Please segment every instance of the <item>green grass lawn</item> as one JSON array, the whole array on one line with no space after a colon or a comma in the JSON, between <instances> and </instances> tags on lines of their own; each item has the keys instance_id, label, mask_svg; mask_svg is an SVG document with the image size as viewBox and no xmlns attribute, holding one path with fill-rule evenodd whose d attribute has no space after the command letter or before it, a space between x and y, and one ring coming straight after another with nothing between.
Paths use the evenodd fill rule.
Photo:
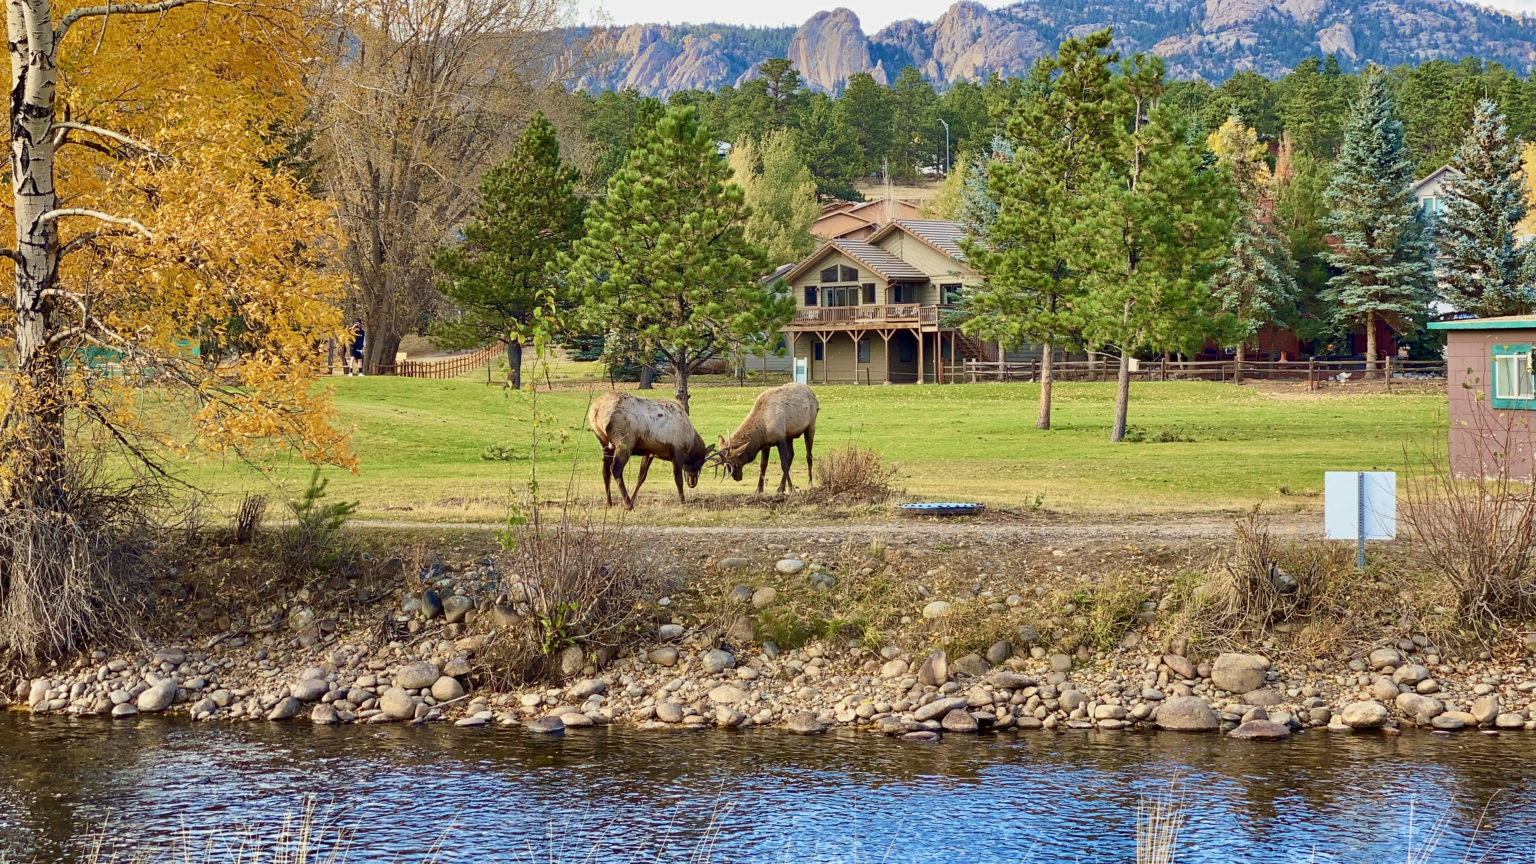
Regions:
<instances>
[{"instance_id":1,"label":"green grass lawn","mask_svg":"<svg viewBox=\"0 0 1536 864\"><path fill-rule=\"evenodd\" d=\"M1320 509L1324 470L1403 469L1405 447L1416 449L1442 441L1446 423L1444 386L1397 387L1391 394L1363 386L1311 393L1292 386L1173 382L1133 385L1130 422L1147 440L1112 445L1107 439L1113 408L1113 383L1058 383L1052 431L1034 429L1038 388L1028 383L819 388L818 454L852 443L872 449L899 469L897 485L924 499L981 500L995 506L1028 507L1040 501L1046 510L1073 515L1116 516L1234 512L1261 501L1277 512ZM389 378L332 378L339 420L352 430L360 471L326 470L332 495L360 502L363 516L409 520L497 520L504 515L508 499L526 490L538 411L540 497L602 498L598 445L582 424L593 391L512 392L471 379L436 381ZM646 484L638 517L670 522L752 521L773 518L767 507L729 512L755 489L755 470L741 485L705 472L698 487L700 506L677 509L669 468L658 463ZM693 397L694 422L708 442L730 431L747 414L757 389L699 388ZM247 468L213 464L195 469L195 479L227 500L246 489L270 488L269 482ZM308 468L287 464L271 472L288 495L308 481ZM484 460L487 446L511 445L510 461ZM795 482L805 481L803 448L797 447ZM769 469L769 492L779 478L776 459ZM670 397L666 386L653 395Z\"/></svg>"}]
</instances>

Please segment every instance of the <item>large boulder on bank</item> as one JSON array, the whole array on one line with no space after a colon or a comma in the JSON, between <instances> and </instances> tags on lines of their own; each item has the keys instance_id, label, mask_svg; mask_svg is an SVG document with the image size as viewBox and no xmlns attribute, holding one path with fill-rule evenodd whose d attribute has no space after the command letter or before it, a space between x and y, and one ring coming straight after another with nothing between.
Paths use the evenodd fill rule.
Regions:
<instances>
[{"instance_id":1,"label":"large boulder on bank","mask_svg":"<svg viewBox=\"0 0 1536 864\"><path fill-rule=\"evenodd\" d=\"M922 665L918 674L919 683L928 686L941 686L949 680L949 666L946 652L938 651L931 654Z\"/></svg>"},{"instance_id":2,"label":"large boulder on bank","mask_svg":"<svg viewBox=\"0 0 1536 864\"><path fill-rule=\"evenodd\" d=\"M1265 719L1255 719L1243 723L1228 733L1229 737L1242 740L1281 740L1290 737L1290 731L1287 726Z\"/></svg>"},{"instance_id":3,"label":"large boulder on bank","mask_svg":"<svg viewBox=\"0 0 1536 864\"><path fill-rule=\"evenodd\" d=\"M1444 711L1444 705L1432 697L1415 693L1401 693L1394 702L1395 708L1419 726L1429 726L1433 719Z\"/></svg>"},{"instance_id":4,"label":"large boulder on bank","mask_svg":"<svg viewBox=\"0 0 1536 864\"><path fill-rule=\"evenodd\" d=\"M394 683L396 687L408 690L419 690L431 687L441 675L439 668L435 665L426 661L419 661L403 665L398 669L394 677Z\"/></svg>"},{"instance_id":5,"label":"large boulder on bank","mask_svg":"<svg viewBox=\"0 0 1536 864\"><path fill-rule=\"evenodd\" d=\"M1342 723L1354 729L1378 729L1385 725L1389 715L1388 709L1383 705L1374 701L1364 701L1349 704L1343 708L1340 717Z\"/></svg>"},{"instance_id":6,"label":"large boulder on bank","mask_svg":"<svg viewBox=\"0 0 1536 864\"><path fill-rule=\"evenodd\" d=\"M1157 727L1167 731L1190 732L1204 732L1215 731L1220 728L1220 719L1216 713L1204 700L1194 696L1169 698L1157 708L1154 716Z\"/></svg>"},{"instance_id":7,"label":"large boulder on bank","mask_svg":"<svg viewBox=\"0 0 1536 864\"><path fill-rule=\"evenodd\" d=\"M173 704L177 691L177 683L171 679L165 679L139 694L136 701L137 710L141 712L158 712L166 710Z\"/></svg>"},{"instance_id":8,"label":"large boulder on bank","mask_svg":"<svg viewBox=\"0 0 1536 864\"><path fill-rule=\"evenodd\" d=\"M406 689L396 686L385 691L379 699L379 708L385 716L395 720L409 720L414 718L415 712L415 703Z\"/></svg>"},{"instance_id":9,"label":"large boulder on bank","mask_svg":"<svg viewBox=\"0 0 1536 864\"><path fill-rule=\"evenodd\" d=\"M1270 662L1267 658L1255 655L1232 653L1223 653L1218 656L1212 665L1211 672L1211 682L1220 689L1240 694L1260 689L1265 683Z\"/></svg>"}]
</instances>

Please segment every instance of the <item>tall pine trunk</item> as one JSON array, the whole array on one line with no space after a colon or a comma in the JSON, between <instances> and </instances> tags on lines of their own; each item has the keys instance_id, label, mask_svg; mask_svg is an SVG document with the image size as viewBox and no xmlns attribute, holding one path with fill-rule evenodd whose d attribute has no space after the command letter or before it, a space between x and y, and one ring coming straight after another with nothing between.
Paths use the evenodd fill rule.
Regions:
<instances>
[{"instance_id":1,"label":"tall pine trunk","mask_svg":"<svg viewBox=\"0 0 1536 864\"><path fill-rule=\"evenodd\" d=\"M1376 329L1376 314L1374 310L1367 312L1366 323L1366 369L1365 378L1370 379L1377 377L1377 354L1378 350Z\"/></svg>"},{"instance_id":2,"label":"tall pine trunk","mask_svg":"<svg viewBox=\"0 0 1536 864\"><path fill-rule=\"evenodd\" d=\"M1053 381L1053 346L1047 342L1042 346L1041 369L1040 382L1041 386L1037 419L1037 429L1048 431L1051 427L1052 391Z\"/></svg>"},{"instance_id":3,"label":"tall pine trunk","mask_svg":"<svg viewBox=\"0 0 1536 864\"><path fill-rule=\"evenodd\" d=\"M679 353L675 367L675 398L682 406L685 412L691 414L689 380L691 374L690 361L685 350Z\"/></svg>"},{"instance_id":4,"label":"tall pine trunk","mask_svg":"<svg viewBox=\"0 0 1536 864\"><path fill-rule=\"evenodd\" d=\"M1114 423L1110 438L1111 442L1116 443L1123 441L1127 426L1129 392L1130 380L1130 353L1122 348L1118 370L1115 415Z\"/></svg>"},{"instance_id":5,"label":"tall pine trunk","mask_svg":"<svg viewBox=\"0 0 1536 864\"><path fill-rule=\"evenodd\" d=\"M521 390L522 384L522 366L523 346L520 340L513 338L508 340L506 351L509 373L508 373L510 385L515 390Z\"/></svg>"}]
</instances>

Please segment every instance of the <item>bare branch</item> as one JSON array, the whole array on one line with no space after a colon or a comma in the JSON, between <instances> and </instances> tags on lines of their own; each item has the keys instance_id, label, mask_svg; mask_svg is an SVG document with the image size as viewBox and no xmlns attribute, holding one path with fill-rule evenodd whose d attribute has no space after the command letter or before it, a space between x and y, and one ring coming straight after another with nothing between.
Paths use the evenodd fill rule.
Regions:
<instances>
[{"instance_id":1,"label":"bare branch","mask_svg":"<svg viewBox=\"0 0 1536 864\"><path fill-rule=\"evenodd\" d=\"M125 147L151 154L156 153L148 144L116 131L88 124L71 121L60 121L52 124L51 129L59 131L55 138L55 145L64 144L65 134L69 130L76 130L101 136L117 142Z\"/></svg>"},{"instance_id":2,"label":"bare branch","mask_svg":"<svg viewBox=\"0 0 1536 864\"><path fill-rule=\"evenodd\" d=\"M116 216L85 208L60 208L43 214L37 218L37 226L69 216L82 216L94 218L100 221L132 228L152 243L155 239L153 233L139 222L131 218Z\"/></svg>"},{"instance_id":3,"label":"bare branch","mask_svg":"<svg viewBox=\"0 0 1536 864\"><path fill-rule=\"evenodd\" d=\"M196 3L214 6L232 6L215 0L160 0L160 2L139 4L112 4L74 9L65 15L55 32L55 44L61 43L70 27L80 20L91 17L100 17L118 14L155 14L165 12L175 8Z\"/></svg>"}]
</instances>

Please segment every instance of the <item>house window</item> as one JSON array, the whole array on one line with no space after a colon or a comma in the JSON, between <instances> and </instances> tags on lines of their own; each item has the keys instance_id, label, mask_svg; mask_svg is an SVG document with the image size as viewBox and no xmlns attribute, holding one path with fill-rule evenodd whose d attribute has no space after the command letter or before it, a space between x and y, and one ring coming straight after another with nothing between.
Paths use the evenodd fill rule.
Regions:
<instances>
[{"instance_id":1,"label":"house window","mask_svg":"<svg viewBox=\"0 0 1536 864\"><path fill-rule=\"evenodd\" d=\"M1428 219L1433 219L1441 214L1444 208L1444 203L1442 199L1437 196L1427 196L1421 200L1421 206L1424 216Z\"/></svg>"},{"instance_id":2,"label":"house window","mask_svg":"<svg viewBox=\"0 0 1536 864\"><path fill-rule=\"evenodd\" d=\"M857 355L857 359L859 363L869 363L871 359L871 340L867 337L858 340Z\"/></svg>"},{"instance_id":3,"label":"house window","mask_svg":"<svg viewBox=\"0 0 1536 864\"><path fill-rule=\"evenodd\" d=\"M859 297L860 291L859 286L840 286L831 288L824 288L825 299L824 306L859 306Z\"/></svg>"},{"instance_id":4,"label":"house window","mask_svg":"<svg viewBox=\"0 0 1536 864\"><path fill-rule=\"evenodd\" d=\"M907 284L899 284L892 287L891 291L893 304L907 304L916 302L916 295L915 286Z\"/></svg>"},{"instance_id":5,"label":"house window","mask_svg":"<svg viewBox=\"0 0 1536 864\"><path fill-rule=\"evenodd\" d=\"M829 283L838 281L838 266L834 266L820 270L820 281L823 283Z\"/></svg>"},{"instance_id":6,"label":"house window","mask_svg":"<svg viewBox=\"0 0 1536 864\"><path fill-rule=\"evenodd\" d=\"M847 282L857 282L859 275L857 269L843 265L839 267L840 275L838 281Z\"/></svg>"},{"instance_id":7,"label":"house window","mask_svg":"<svg viewBox=\"0 0 1536 864\"><path fill-rule=\"evenodd\" d=\"M872 283L867 283L862 286L863 298L863 304L876 304L876 286Z\"/></svg>"},{"instance_id":8,"label":"house window","mask_svg":"<svg viewBox=\"0 0 1536 864\"><path fill-rule=\"evenodd\" d=\"M818 340L817 342L813 343L813 356L816 361L822 361L824 358L824 344Z\"/></svg>"},{"instance_id":9,"label":"house window","mask_svg":"<svg viewBox=\"0 0 1536 864\"><path fill-rule=\"evenodd\" d=\"M1497 408L1536 410L1536 378L1533 374L1532 346L1528 344L1494 346L1492 350L1493 406Z\"/></svg>"},{"instance_id":10,"label":"house window","mask_svg":"<svg viewBox=\"0 0 1536 864\"><path fill-rule=\"evenodd\" d=\"M804 289L804 305L808 307L813 307L818 305L818 289L813 286L806 286Z\"/></svg>"},{"instance_id":11,"label":"house window","mask_svg":"<svg viewBox=\"0 0 1536 864\"><path fill-rule=\"evenodd\" d=\"M961 288L961 284L944 284L940 286L940 304L952 304L957 300Z\"/></svg>"},{"instance_id":12,"label":"house window","mask_svg":"<svg viewBox=\"0 0 1536 864\"><path fill-rule=\"evenodd\" d=\"M898 346L898 361L904 364L916 362L916 354L915 343L910 341L902 340Z\"/></svg>"}]
</instances>

